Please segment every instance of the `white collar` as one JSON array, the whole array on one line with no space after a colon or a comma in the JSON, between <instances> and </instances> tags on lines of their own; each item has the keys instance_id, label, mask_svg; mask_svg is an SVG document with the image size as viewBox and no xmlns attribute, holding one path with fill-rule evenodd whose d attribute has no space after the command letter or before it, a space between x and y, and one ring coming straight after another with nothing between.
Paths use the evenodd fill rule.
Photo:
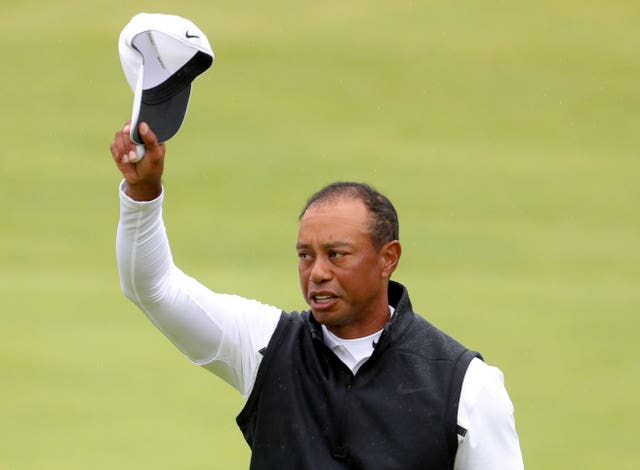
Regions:
<instances>
[{"instance_id":1,"label":"white collar","mask_svg":"<svg viewBox=\"0 0 640 470\"><path fill-rule=\"evenodd\" d=\"M325 325L321 325L325 345L330 348L343 363L348 366L355 376L358 370L371 355L376 343L379 339L382 333L382 329L370 335L363 337L351 339L347 339L341 338L331 332ZM394 308L389 305L390 317L394 314Z\"/></svg>"}]
</instances>

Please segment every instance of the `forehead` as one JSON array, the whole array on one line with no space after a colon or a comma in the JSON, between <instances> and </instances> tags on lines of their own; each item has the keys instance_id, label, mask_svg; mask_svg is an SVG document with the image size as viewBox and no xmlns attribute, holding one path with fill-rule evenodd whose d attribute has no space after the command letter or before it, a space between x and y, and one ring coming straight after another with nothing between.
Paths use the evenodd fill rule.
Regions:
<instances>
[{"instance_id":1,"label":"forehead","mask_svg":"<svg viewBox=\"0 0 640 470\"><path fill-rule=\"evenodd\" d=\"M301 218L299 236L318 234L322 233L323 235L332 234L336 236L342 236L362 234L368 236L371 217L367 208L361 200L350 198L339 198L320 202L316 202L309 207Z\"/></svg>"}]
</instances>

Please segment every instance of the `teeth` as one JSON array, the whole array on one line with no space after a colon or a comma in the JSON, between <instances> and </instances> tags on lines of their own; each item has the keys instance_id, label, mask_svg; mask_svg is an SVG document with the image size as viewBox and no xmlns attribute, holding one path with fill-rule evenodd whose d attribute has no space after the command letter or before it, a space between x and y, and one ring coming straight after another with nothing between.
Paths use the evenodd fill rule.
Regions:
<instances>
[{"instance_id":1,"label":"teeth","mask_svg":"<svg viewBox=\"0 0 640 470\"><path fill-rule=\"evenodd\" d=\"M324 302L329 301L332 297L328 295L321 295L319 296L315 296L315 300L320 302Z\"/></svg>"}]
</instances>

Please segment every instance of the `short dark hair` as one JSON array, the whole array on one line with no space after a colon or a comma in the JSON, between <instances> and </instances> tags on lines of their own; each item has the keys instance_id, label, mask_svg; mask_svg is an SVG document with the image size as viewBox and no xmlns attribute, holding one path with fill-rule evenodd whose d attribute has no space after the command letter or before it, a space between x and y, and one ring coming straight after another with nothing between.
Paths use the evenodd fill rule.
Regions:
<instances>
[{"instance_id":1,"label":"short dark hair","mask_svg":"<svg viewBox=\"0 0 640 470\"><path fill-rule=\"evenodd\" d=\"M391 201L385 196L368 184L356 182L345 181L329 184L312 195L307 201L299 216L300 220L309 208L314 204L342 198L347 198L361 200L365 205L372 217L370 229L370 235L375 248L379 249L386 243L399 239L399 225L397 213Z\"/></svg>"}]
</instances>

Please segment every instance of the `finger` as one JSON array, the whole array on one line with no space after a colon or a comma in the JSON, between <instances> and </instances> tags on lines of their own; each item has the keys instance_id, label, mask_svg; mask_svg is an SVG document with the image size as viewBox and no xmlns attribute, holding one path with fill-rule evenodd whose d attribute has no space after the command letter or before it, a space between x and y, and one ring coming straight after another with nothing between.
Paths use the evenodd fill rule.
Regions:
<instances>
[{"instance_id":1,"label":"finger","mask_svg":"<svg viewBox=\"0 0 640 470\"><path fill-rule=\"evenodd\" d=\"M118 149L120 154L120 158L123 163L131 163L135 161L137 157L132 159L130 156L132 150L135 150L136 146L130 139L130 124L131 123L127 122L122 130L116 133L116 145Z\"/></svg>"},{"instance_id":2,"label":"finger","mask_svg":"<svg viewBox=\"0 0 640 470\"><path fill-rule=\"evenodd\" d=\"M119 131L114 135L114 139L110 147L111 152L113 157L115 161L119 163L122 159L122 158L125 153L124 142L121 133L123 132Z\"/></svg>"},{"instance_id":3,"label":"finger","mask_svg":"<svg viewBox=\"0 0 640 470\"><path fill-rule=\"evenodd\" d=\"M116 163L119 163L120 160L122 155L118 148L114 138L114 142L111 143L110 148L111 153L113 158Z\"/></svg>"},{"instance_id":4,"label":"finger","mask_svg":"<svg viewBox=\"0 0 640 470\"><path fill-rule=\"evenodd\" d=\"M114 139L110 147L113 158L121 171L124 171L126 166L131 163L130 153L132 145L128 137L126 126L125 129L117 131L115 134Z\"/></svg>"}]
</instances>

